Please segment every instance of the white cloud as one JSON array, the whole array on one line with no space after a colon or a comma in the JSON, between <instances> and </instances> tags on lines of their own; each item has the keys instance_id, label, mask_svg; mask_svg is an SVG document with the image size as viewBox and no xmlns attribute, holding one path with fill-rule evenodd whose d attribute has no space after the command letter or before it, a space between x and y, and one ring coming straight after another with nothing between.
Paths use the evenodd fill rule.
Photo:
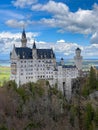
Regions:
<instances>
[{"instance_id":1,"label":"white cloud","mask_svg":"<svg viewBox=\"0 0 98 130\"><path fill-rule=\"evenodd\" d=\"M66 41L62 39L60 40L58 40L57 43L64 43Z\"/></svg>"},{"instance_id":2,"label":"white cloud","mask_svg":"<svg viewBox=\"0 0 98 130\"><path fill-rule=\"evenodd\" d=\"M7 21L6 22L6 23L8 26L17 28L18 26L19 28L27 25L26 24L25 22L21 20L22 21L19 21L12 19Z\"/></svg>"},{"instance_id":3,"label":"white cloud","mask_svg":"<svg viewBox=\"0 0 98 130\"><path fill-rule=\"evenodd\" d=\"M36 41L37 48L53 48L54 52L58 55L56 55L57 59L59 56L59 58L63 56L65 56L62 58L69 58L67 57L73 58L75 54L75 50L78 46L82 51L82 54L84 59L86 58L90 58L97 57L98 55L98 44L93 44L86 46L78 45L78 43L71 43L67 42L63 39L59 39L61 40L57 40L55 43L42 41Z\"/></svg>"},{"instance_id":4,"label":"white cloud","mask_svg":"<svg viewBox=\"0 0 98 130\"><path fill-rule=\"evenodd\" d=\"M91 43L94 44L98 44L98 32L96 32L92 35L91 39Z\"/></svg>"},{"instance_id":5,"label":"white cloud","mask_svg":"<svg viewBox=\"0 0 98 130\"><path fill-rule=\"evenodd\" d=\"M48 43L44 42L44 44L41 44L41 42L36 41L37 43L37 47L40 48L53 48L54 52L58 55L56 57L58 58L59 56L59 58L63 56L65 56L62 58L69 58L67 57L73 58L75 54L75 50L78 46L82 51L82 55L84 59L86 58L90 58L97 57L98 55L98 44L93 44L86 46L78 45L78 43L71 43L64 41L66 40L61 39L57 41L55 42L57 43Z\"/></svg>"},{"instance_id":6,"label":"white cloud","mask_svg":"<svg viewBox=\"0 0 98 130\"><path fill-rule=\"evenodd\" d=\"M82 49L83 53L83 55L86 57L92 58L93 57L98 57L98 44L91 44L91 45L83 47L83 51Z\"/></svg>"},{"instance_id":7,"label":"white cloud","mask_svg":"<svg viewBox=\"0 0 98 130\"><path fill-rule=\"evenodd\" d=\"M48 12L56 14L60 14L64 15L66 11L66 13L67 13L69 9L70 8L66 7L68 6L62 3L61 2L57 3L51 0L46 4L45 5L39 4L37 4L32 6L32 10L35 10L40 11L38 10L43 11L48 11Z\"/></svg>"},{"instance_id":8,"label":"white cloud","mask_svg":"<svg viewBox=\"0 0 98 130\"><path fill-rule=\"evenodd\" d=\"M11 27L17 28L18 26L19 28L22 27L22 28L27 26L31 24L32 24L32 22L28 20L26 21L22 20L18 21L20 20L11 19L9 20L8 20L4 23L7 25Z\"/></svg>"},{"instance_id":9,"label":"white cloud","mask_svg":"<svg viewBox=\"0 0 98 130\"><path fill-rule=\"evenodd\" d=\"M20 42L21 38L21 33L17 33L5 32L1 32L0 35L0 53L6 54L4 53L9 54L12 48L13 44L15 44L17 46L21 46L21 40ZM33 44L33 40L35 36L36 38L39 34L40 33L36 33L28 32L26 33L28 41L28 45L30 46Z\"/></svg>"},{"instance_id":10,"label":"white cloud","mask_svg":"<svg viewBox=\"0 0 98 130\"><path fill-rule=\"evenodd\" d=\"M82 51L82 54L84 58L88 58L97 57L98 55L98 44L93 44L86 46L79 45L76 43L69 43L64 40L64 39L60 39L55 42L56 43L42 41L38 41L36 40L37 49L38 48L53 48L54 52L58 55L56 55L57 58L61 56L61 57L64 56L64 58L68 58L69 57L73 58L73 57L75 54L75 49L78 47L80 47ZM17 47L20 46L21 46L21 40L20 42L21 37L21 33L15 33L7 32L4 32L0 33L0 55L5 54L9 55L11 50L12 50L13 45L14 43ZM40 34L38 33L27 32L26 35L27 35L28 43L27 45L30 47L32 47L35 37L36 37Z\"/></svg>"},{"instance_id":11,"label":"white cloud","mask_svg":"<svg viewBox=\"0 0 98 130\"><path fill-rule=\"evenodd\" d=\"M38 1L36 0L15 0L11 2L13 3L13 5L17 7L23 8L30 5L34 4Z\"/></svg>"},{"instance_id":12,"label":"white cloud","mask_svg":"<svg viewBox=\"0 0 98 130\"><path fill-rule=\"evenodd\" d=\"M10 19L8 18L12 19L10 18L15 19L24 19L25 17L21 14L18 13L14 11L14 12L10 10L8 10L0 9L0 15L2 18L3 19Z\"/></svg>"},{"instance_id":13,"label":"white cloud","mask_svg":"<svg viewBox=\"0 0 98 130\"><path fill-rule=\"evenodd\" d=\"M52 0L49 1L49 2L43 5L42 4L38 4L32 5L32 10L35 11L46 11L52 14L51 18L44 18L40 19L40 23L45 24L48 26L52 27L56 27L59 28L58 32L62 32L62 33L66 31L69 31L74 33L89 34L93 34L97 29L98 31L98 5L96 4L94 5L92 10L87 10L79 9L75 12L71 12L69 8L66 4L60 2L56 2Z\"/></svg>"},{"instance_id":14,"label":"white cloud","mask_svg":"<svg viewBox=\"0 0 98 130\"><path fill-rule=\"evenodd\" d=\"M57 2L52 0L49 0L46 4L42 4L38 3L38 0L15 0L17 1L13 1L14 6L18 6L23 8L29 5L31 5L32 11L41 11L46 12L46 11L51 14L51 17L47 18L44 17L37 21L29 20L23 20L24 18L21 17L21 15L19 16L23 19L21 20L20 18L20 21L17 17L18 20L15 20L14 18L7 21L6 20L6 24L12 27L20 27L24 25L26 26L29 25L35 24L44 25L44 27L49 26L47 27L58 28L58 32L63 33L67 31L75 33L85 34L86 35L90 34L92 35L91 39L91 43L97 43L97 35L95 39L94 37L95 33L98 29L98 4L94 4L92 8L92 10L87 10L79 9L75 12L71 12L68 6L65 4L61 2ZM10 14L13 16L15 16L12 13ZM17 13L16 16L18 17Z\"/></svg>"}]
</instances>

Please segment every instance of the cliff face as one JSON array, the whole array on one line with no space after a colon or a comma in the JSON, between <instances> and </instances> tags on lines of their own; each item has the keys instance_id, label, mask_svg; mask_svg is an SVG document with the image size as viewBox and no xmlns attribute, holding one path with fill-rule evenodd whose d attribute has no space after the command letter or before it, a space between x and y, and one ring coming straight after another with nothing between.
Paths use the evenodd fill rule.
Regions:
<instances>
[{"instance_id":1,"label":"cliff face","mask_svg":"<svg viewBox=\"0 0 98 130\"><path fill-rule=\"evenodd\" d=\"M98 114L97 110L97 106L93 107L93 103L90 98L84 98L81 96L79 97L76 95L73 96L73 100L71 102L67 102L65 97L64 97L60 91L58 91L56 85L52 89L48 82L44 81L38 81L38 83L32 83L24 84L24 85L17 88L15 82L9 81L1 88L0 89L0 129L3 130L34 130L32 129L41 130L72 130L97 130L97 123L98 118L96 115ZM91 125L89 127L89 124L93 124ZM98 106L98 101L97 104Z\"/></svg>"}]
</instances>

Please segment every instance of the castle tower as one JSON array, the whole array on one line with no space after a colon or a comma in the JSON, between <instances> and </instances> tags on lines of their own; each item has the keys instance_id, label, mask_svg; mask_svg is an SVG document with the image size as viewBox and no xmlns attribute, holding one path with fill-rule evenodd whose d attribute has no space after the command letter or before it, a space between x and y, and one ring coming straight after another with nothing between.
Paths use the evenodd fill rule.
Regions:
<instances>
[{"instance_id":1,"label":"castle tower","mask_svg":"<svg viewBox=\"0 0 98 130\"><path fill-rule=\"evenodd\" d=\"M32 51L32 55L33 59L37 59L37 51L36 47L35 40L34 41Z\"/></svg>"},{"instance_id":2,"label":"castle tower","mask_svg":"<svg viewBox=\"0 0 98 130\"><path fill-rule=\"evenodd\" d=\"M26 47L27 41L25 30L23 27L23 30L21 40L21 44L22 42L21 47Z\"/></svg>"},{"instance_id":3,"label":"castle tower","mask_svg":"<svg viewBox=\"0 0 98 130\"><path fill-rule=\"evenodd\" d=\"M64 60L65 59L61 58L60 62L62 66L65 65Z\"/></svg>"},{"instance_id":4,"label":"castle tower","mask_svg":"<svg viewBox=\"0 0 98 130\"><path fill-rule=\"evenodd\" d=\"M75 50L75 54L77 55L74 56L75 64L79 71L82 70L82 61L81 50L82 49L78 48Z\"/></svg>"}]
</instances>

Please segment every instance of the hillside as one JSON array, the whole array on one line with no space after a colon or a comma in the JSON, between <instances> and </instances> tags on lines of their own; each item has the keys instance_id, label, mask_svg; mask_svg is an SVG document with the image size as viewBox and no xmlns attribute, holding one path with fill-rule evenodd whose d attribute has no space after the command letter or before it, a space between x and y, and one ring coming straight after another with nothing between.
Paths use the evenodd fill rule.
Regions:
<instances>
[{"instance_id":1,"label":"hillside","mask_svg":"<svg viewBox=\"0 0 98 130\"><path fill-rule=\"evenodd\" d=\"M19 88L18 89L15 83L15 82L10 81L6 83L0 89L0 130L72 130L98 130L98 97L95 98L90 94L85 97L81 92L80 95L76 94L73 95L72 101L68 102L67 102L65 97L64 97L60 91L58 91L56 85L52 88L50 86L48 81L39 81L35 84L36 83L29 83L25 84ZM84 79L83 79L79 81L80 83L84 81ZM92 92L93 96L95 92Z\"/></svg>"}]
</instances>

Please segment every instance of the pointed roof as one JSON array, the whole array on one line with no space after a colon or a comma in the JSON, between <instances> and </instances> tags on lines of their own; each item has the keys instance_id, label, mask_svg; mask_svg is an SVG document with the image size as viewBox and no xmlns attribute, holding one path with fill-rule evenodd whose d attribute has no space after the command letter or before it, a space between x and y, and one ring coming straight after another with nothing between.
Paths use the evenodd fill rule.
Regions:
<instances>
[{"instance_id":1,"label":"pointed roof","mask_svg":"<svg viewBox=\"0 0 98 130\"><path fill-rule=\"evenodd\" d=\"M81 51L81 49L79 47L75 50L77 51Z\"/></svg>"},{"instance_id":2,"label":"pointed roof","mask_svg":"<svg viewBox=\"0 0 98 130\"><path fill-rule=\"evenodd\" d=\"M26 38L26 36L25 29L23 27L22 37L23 38L21 39Z\"/></svg>"},{"instance_id":3,"label":"pointed roof","mask_svg":"<svg viewBox=\"0 0 98 130\"><path fill-rule=\"evenodd\" d=\"M64 60L62 57L61 60Z\"/></svg>"},{"instance_id":4,"label":"pointed roof","mask_svg":"<svg viewBox=\"0 0 98 130\"><path fill-rule=\"evenodd\" d=\"M34 39L33 48L34 49L36 49L36 44Z\"/></svg>"}]
</instances>

